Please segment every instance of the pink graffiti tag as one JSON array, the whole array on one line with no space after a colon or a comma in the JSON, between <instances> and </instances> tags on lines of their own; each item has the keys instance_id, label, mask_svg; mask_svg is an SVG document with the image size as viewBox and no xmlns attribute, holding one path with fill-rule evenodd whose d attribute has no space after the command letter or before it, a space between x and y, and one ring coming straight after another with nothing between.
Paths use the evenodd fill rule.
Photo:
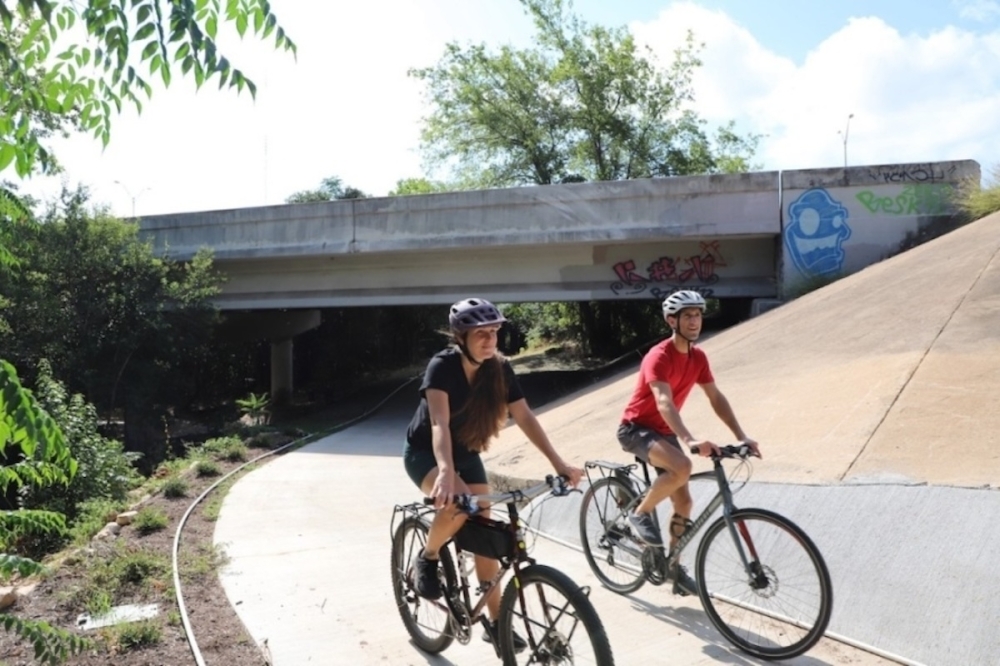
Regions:
<instances>
[{"instance_id":1,"label":"pink graffiti tag","mask_svg":"<svg viewBox=\"0 0 1000 666\"><path fill-rule=\"evenodd\" d=\"M677 279L676 265L674 259L667 257L661 257L651 264L647 270L650 280L660 282L672 279Z\"/></svg>"},{"instance_id":2,"label":"pink graffiti tag","mask_svg":"<svg viewBox=\"0 0 1000 666\"><path fill-rule=\"evenodd\" d=\"M671 257L661 256L647 267L647 277L637 273L634 260L626 260L613 265L613 269L619 281L610 286L617 295L630 286L629 292L636 293L643 291L650 282L683 284L696 279L703 284L713 284L719 280L716 268L727 265L721 253L719 240L700 242L701 253L687 257Z\"/></svg>"},{"instance_id":3,"label":"pink graffiti tag","mask_svg":"<svg viewBox=\"0 0 1000 666\"><path fill-rule=\"evenodd\" d=\"M647 282L646 279L635 273L635 264L633 260L627 260L627 261L616 263L613 268L620 281L627 285Z\"/></svg>"}]
</instances>

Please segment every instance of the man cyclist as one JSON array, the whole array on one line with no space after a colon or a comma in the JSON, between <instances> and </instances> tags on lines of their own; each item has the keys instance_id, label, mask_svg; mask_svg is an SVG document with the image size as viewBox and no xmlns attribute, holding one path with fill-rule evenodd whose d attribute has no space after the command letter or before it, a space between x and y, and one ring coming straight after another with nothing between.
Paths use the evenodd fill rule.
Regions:
<instances>
[{"instance_id":1,"label":"man cyclist","mask_svg":"<svg viewBox=\"0 0 1000 666\"><path fill-rule=\"evenodd\" d=\"M757 443L745 435L728 401L716 385L705 353L694 345L701 332L706 302L700 293L684 290L669 295L662 304L663 316L673 335L648 350L642 361L633 395L624 411L617 435L623 450L653 465L658 473L648 492L628 519L636 535L649 545L659 546L663 543L653 517L654 508L664 499L670 498L674 512L670 522L671 548L688 527L693 504L688 484L693 464L685 452L694 448L704 457L719 453L719 447L712 442L696 438L683 421L679 412L694 385L699 385L705 393L714 411L740 441L750 446L754 455L760 456ZM680 595L697 594L696 583L677 561L667 574L674 581L673 592Z\"/></svg>"}]
</instances>

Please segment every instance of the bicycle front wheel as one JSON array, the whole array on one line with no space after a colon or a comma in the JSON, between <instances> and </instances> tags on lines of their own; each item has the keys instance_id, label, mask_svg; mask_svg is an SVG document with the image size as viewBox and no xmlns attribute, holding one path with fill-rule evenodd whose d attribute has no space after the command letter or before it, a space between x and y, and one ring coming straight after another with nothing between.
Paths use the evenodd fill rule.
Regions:
<instances>
[{"instance_id":1,"label":"bicycle front wheel","mask_svg":"<svg viewBox=\"0 0 1000 666\"><path fill-rule=\"evenodd\" d=\"M525 568L508 583L501 601L500 620L498 625L499 641L504 666L515 666L519 664L538 664L547 666L568 665L589 665L612 666L614 662L606 632L585 591L563 573L550 567L536 564ZM514 631L527 642L528 647L516 654L514 645Z\"/></svg>"},{"instance_id":2,"label":"bicycle front wheel","mask_svg":"<svg viewBox=\"0 0 1000 666\"><path fill-rule=\"evenodd\" d=\"M640 588L646 580L641 559L644 546L634 537L627 519L629 511L637 496L631 485L612 475L596 482L588 489L581 502L580 527L581 545L590 568L605 587L620 594L631 593Z\"/></svg>"},{"instance_id":3,"label":"bicycle front wheel","mask_svg":"<svg viewBox=\"0 0 1000 666\"><path fill-rule=\"evenodd\" d=\"M806 534L788 519L764 509L739 509L732 513L732 531L722 517L708 528L698 549L696 564L700 598L707 614L718 630L739 649L763 659L787 659L803 654L821 638L830 620L833 601L830 575L820 552ZM737 542L750 564L750 571L746 570L737 548Z\"/></svg>"},{"instance_id":4,"label":"bicycle front wheel","mask_svg":"<svg viewBox=\"0 0 1000 666\"><path fill-rule=\"evenodd\" d=\"M446 649L455 639L451 630L450 615L443 599L432 601L418 596L415 587L415 561L425 547L428 529L424 522L414 517L407 517L399 525L392 539L391 576L394 594L399 612L406 628L416 646L425 652L436 654ZM444 548L440 552L439 573L443 578L440 584L445 585L445 577L454 570L449 552Z\"/></svg>"}]
</instances>

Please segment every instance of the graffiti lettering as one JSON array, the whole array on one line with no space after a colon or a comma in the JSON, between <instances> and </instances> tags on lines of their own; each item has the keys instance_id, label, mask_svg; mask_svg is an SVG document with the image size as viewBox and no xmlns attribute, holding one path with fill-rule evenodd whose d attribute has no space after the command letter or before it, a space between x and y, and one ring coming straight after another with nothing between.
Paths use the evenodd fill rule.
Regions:
<instances>
[{"instance_id":1,"label":"graffiti lettering","mask_svg":"<svg viewBox=\"0 0 1000 666\"><path fill-rule=\"evenodd\" d=\"M671 294L678 291L682 290L694 291L699 293L706 298L710 298L714 296L714 291L711 287L695 286L675 286L668 289L663 289L656 287L650 289L650 295L654 298L661 301Z\"/></svg>"},{"instance_id":2,"label":"graffiti lettering","mask_svg":"<svg viewBox=\"0 0 1000 666\"><path fill-rule=\"evenodd\" d=\"M950 210L950 204L953 188L947 184L920 184L905 186L897 197L882 196L870 190L859 192L856 197L870 212L891 215L940 215L947 214Z\"/></svg>"},{"instance_id":3,"label":"graffiti lettering","mask_svg":"<svg viewBox=\"0 0 1000 666\"><path fill-rule=\"evenodd\" d=\"M681 288L692 288L684 285L690 282L697 282L703 285L713 284L720 279L715 269L727 265L720 249L720 242L716 241L701 242L701 253L685 257L660 257L649 265L645 277L636 272L635 261L631 259L617 263L612 267L618 280L609 286L616 295L641 293L650 287L650 294L656 298L661 298ZM661 283L675 283L668 289L664 290ZM706 296L712 294L710 289L706 295L704 289L699 290Z\"/></svg>"},{"instance_id":4,"label":"graffiti lettering","mask_svg":"<svg viewBox=\"0 0 1000 666\"><path fill-rule=\"evenodd\" d=\"M869 169L869 178L874 181L887 184L911 182L918 183L932 183L940 181L953 179L957 167L953 165L946 169L942 167L936 167L932 164L925 164L921 165L911 165L883 166Z\"/></svg>"}]
</instances>

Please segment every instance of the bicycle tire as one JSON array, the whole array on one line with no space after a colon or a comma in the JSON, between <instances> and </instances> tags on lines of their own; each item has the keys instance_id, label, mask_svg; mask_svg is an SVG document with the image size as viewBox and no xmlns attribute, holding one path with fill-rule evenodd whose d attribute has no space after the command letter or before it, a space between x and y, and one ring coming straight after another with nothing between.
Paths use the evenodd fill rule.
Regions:
<instances>
[{"instance_id":1,"label":"bicycle tire","mask_svg":"<svg viewBox=\"0 0 1000 666\"><path fill-rule=\"evenodd\" d=\"M731 515L748 559L759 568L760 576L754 580L749 579L724 518L720 518L709 526L698 548L696 568L700 599L709 618L723 636L741 650L764 660L788 659L805 653L823 636L832 614L833 594L830 574L819 550L807 535L791 521L771 511L753 508L735 510Z\"/></svg>"},{"instance_id":2,"label":"bicycle tire","mask_svg":"<svg viewBox=\"0 0 1000 666\"><path fill-rule=\"evenodd\" d=\"M518 578L512 578L505 589L501 602L498 629L500 649L504 666L516 666L522 664L570 664L589 666L613 666L614 661L608 637L596 610L583 589L565 574L549 566L534 564L521 570ZM518 654L514 650L514 631L519 632L528 643L528 647Z\"/></svg>"},{"instance_id":3,"label":"bicycle tire","mask_svg":"<svg viewBox=\"0 0 1000 666\"><path fill-rule=\"evenodd\" d=\"M430 654L440 653L452 644L454 637L451 625L451 617L443 599L435 601L425 599L416 594L414 560L421 553L426 541L428 526L420 519L411 516L404 519L397 528L392 540L391 571L393 590L398 610L407 631L418 648ZM443 548L439 554L439 575L443 577L441 588L445 588L445 580L456 580L454 567L449 551Z\"/></svg>"},{"instance_id":4,"label":"bicycle tire","mask_svg":"<svg viewBox=\"0 0 1000 666\"><path fill-rule=\"evenodd\" d=\"M644 546L632 536L632 531L627 519L629 507L635 503L638 494L631 485L618 478L609 476L596 482L588 488L581 502L580 523L580 533L581 545L589 566L603 586L619 594L627 594L638 590L646 581L641 558Z\"/></svg>"}]
</instances>

